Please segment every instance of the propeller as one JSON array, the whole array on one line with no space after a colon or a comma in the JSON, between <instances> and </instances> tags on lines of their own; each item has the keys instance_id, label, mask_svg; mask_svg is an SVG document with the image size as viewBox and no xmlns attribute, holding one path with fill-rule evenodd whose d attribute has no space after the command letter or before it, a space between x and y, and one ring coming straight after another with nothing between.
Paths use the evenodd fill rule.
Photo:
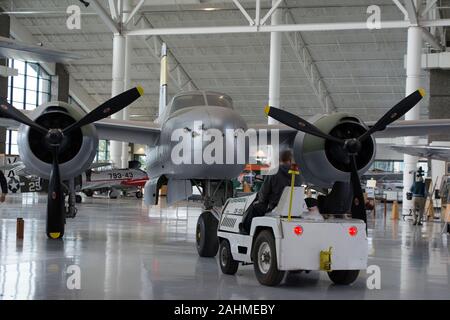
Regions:
<instances>
[{"instance_id":1,"label":"propeller","mask_svg":"<svg viewBox=\"0 0 450 320\"><path fill-rule=\"evenodd\" d=\"M376 132L384 130L390 124L403 116L417 104L425 95L424 89L420 89L415 91L403 99L393 107L384 115L368 130L359 136L345 139L338 138L329 134L325 133L315 126L307 121L295 115L283 110L268 106L265 107L265 114L292 128L305 133L337 143L341 146L342 151L349 156L350 174L350 180L353 190L353 198L351 210L353 218L360 219L366 222L366 216L364 199L359 176L358 174L357 157L362 147L362 142Z\"/></svg>"},{"instance_id":2,"label":"propeller","mask_svg":"<svg viewBox=\"0 0 450 320\"><path fill-rule=\"evenodd\" d=\"M45 128L29 118L10 104L4 98L0 98L0 115L17 121L44 134L45 145L52 156L52 168L50 174L48 193L47 216L47 235L51 238L57 239L62 237L64 230L65 217L64 212L64 194L62 188L59 164L59 154L60 148L65 137L75 130L92 123L105 118L123 109L143 95L143 91L142 87L135 87L124 92L110 99L95 109L73 124L65 128Z\"/></svg>"}]
</instances>

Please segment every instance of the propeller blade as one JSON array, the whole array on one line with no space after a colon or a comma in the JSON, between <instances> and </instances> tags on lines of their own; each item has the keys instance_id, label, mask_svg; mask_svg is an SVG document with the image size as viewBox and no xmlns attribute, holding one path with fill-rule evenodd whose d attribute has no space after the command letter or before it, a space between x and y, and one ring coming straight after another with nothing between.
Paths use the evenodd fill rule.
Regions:
<instances>
[{"instance_id":1,"label":"propeller blade","mask_svg":"<svg viewBox=\"0 0 450 320\"><path fill-rule=\"evenodd\" d=\"M265 111L266 115L271 117L288 126L299 131L318 137L328 140L342 144L345 142L340 139L325 133L315 126L307 121L295 115L284 110L268 106L266 106Z\"/></svg>"},{"instance_id":2,"label":"propeller blade","mask_svg":"<svg viewBox=\"0 0 450 320\"><path fill-rule=\"evenodd\" d=\"M360 179L358 175L356 160L356 154L350 155L351 173L351 183L353 191L353 197L352 204L351 208L352 218L357 219L362 219L366 224L367 220L365 206L363 193L362 191Z\"/></svg>"},{"instance_id":3,"label":"propeller blade","mask_svg":"<svg viewBox=\"0 0 450 320\"><path fill-rule=\"evenodd\" d=\"M52 162L52 170L51 170L48 188L47 220L47 234L50 238L57 239L62 237L64 232L65 216L64 199L64 195L62 187L60 173L58 157L58 148L54 147L52 150L53 161Z\"/></svg>"},{"instance_id":4,"label":"propeller blade","mask_svg":"<svg viewBox=\"0 0 450 320\"><path fill-rule=\"evenodd\" d=\"M4 117L12 119L18 122L28 126L32 128L45 134L49 131L48 130L33 121L24 114L9 103L3 98L0 98L0 114Z\"/></svg>"},{"instance_id":5,"label":"propeller blade","mask_svg":"<svg viewBox=\"0 0 450 320\"><path fill-rule=\"evenodd\" d=\"M65 135L74 130L81 127L86 125L108 117L117 112L123 109L132 103L144 94L143 88L139 86L128 90L112 98L105 102L95 109L86 115L81 119L77 122L64 129L63 132Z\"/></svg>"},{"instance_id":6,"label":"propeller blade","mask_svg":"<svg viewBox=\"0 0 450 320\"><path fill-rule=\"evenodd\" d=\"M425 95L425 90L421 88L406 97L398 103L391 109L380 119L366 132L358 138L359 141L363 141L375 132L384 130L389 124L400 118L404 115L416 105Z\"/></svg>"}]
</instances>

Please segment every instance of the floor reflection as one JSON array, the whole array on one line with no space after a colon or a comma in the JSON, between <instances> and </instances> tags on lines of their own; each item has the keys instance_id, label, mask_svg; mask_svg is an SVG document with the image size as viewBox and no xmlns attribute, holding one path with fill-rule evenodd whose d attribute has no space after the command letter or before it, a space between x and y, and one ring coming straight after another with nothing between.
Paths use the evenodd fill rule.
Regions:
<instances>
[{"instance_id":1,"label":"floor reflection","mask_svg":"<svg viewBox=\"0 0 450 320\"><path fill-rule=\"evenodd\" d=\"M252 266L241 266L236 276L228 276L221 273L216 259L199 258L196 253L194 236L196 220L202 209L194 203L183 203L177 207L156 206L148 209L135 199L115 200L103 199L87 199L79 207L79 215L74 219L67 220L65 239L57 241L48 240L45 235L45 197L25 196L9 196L7 203L0 205L0 299L337 299L448 299L450 295L450 262L447 236L440 233L442 225L437 222L425 223L423 227L413 227L409 221L393 221L380 214L369 222L369 243L370 263L381 267L381 290L368 290L366 286L367 274L362 271L358 280L350 287L334 286L329 280L326 274L318 272L288 273L280 287L272 288L260 286L254 275ZM71 264L79 266L81 271L81 290L71 290L67 288L68 268ZM16 217L22 217L25 221L25 234L23 240L16 240Z\"/></svg>"}]
</instances>

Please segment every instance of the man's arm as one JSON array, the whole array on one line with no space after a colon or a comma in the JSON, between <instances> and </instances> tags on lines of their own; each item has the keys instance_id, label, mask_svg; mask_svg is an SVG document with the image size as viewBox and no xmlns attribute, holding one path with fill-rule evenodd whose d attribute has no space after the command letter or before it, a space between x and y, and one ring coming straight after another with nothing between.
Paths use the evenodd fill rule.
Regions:
<instances>
[{"instance_id":1,"label":"man's arm","mask_svg":"<svg viewBox=\"0 0 450 320\"><path fill-rule=\"evenodd\" d=\"M271 177L273 176L266 176L260 190L258 194L258 202L263 203L267 203L268 201L269 196L271 188Z\"/></svg>"}]
</instances>

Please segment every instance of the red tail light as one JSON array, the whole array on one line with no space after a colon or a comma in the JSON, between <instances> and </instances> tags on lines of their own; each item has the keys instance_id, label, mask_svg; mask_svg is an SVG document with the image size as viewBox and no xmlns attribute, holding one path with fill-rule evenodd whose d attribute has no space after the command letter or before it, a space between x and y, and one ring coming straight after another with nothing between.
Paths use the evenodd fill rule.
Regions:
<instances>
[{"instance_id":1,"label":"red tail light","mask_svg":"<svg viewBox=\"0 0 450 320\"><path fill-rule=\"evenodd\" d=\"M303 230L302 226L297 225L297 226L294 227L294 233L298 236L302 235L303 231Z\"/></svg>"},{"instance_id":2,"label":"red tail light","mask_svg":"<svg viewBox=\"0 0 450 320\"><path fill-rule=\"evenodd\" d=\"M352 237L357 235L358 231L357 227L355 226L351 226L350 228L349 226L348 232L351 237L352 235Z\"/></svg>"}]
</instances>

